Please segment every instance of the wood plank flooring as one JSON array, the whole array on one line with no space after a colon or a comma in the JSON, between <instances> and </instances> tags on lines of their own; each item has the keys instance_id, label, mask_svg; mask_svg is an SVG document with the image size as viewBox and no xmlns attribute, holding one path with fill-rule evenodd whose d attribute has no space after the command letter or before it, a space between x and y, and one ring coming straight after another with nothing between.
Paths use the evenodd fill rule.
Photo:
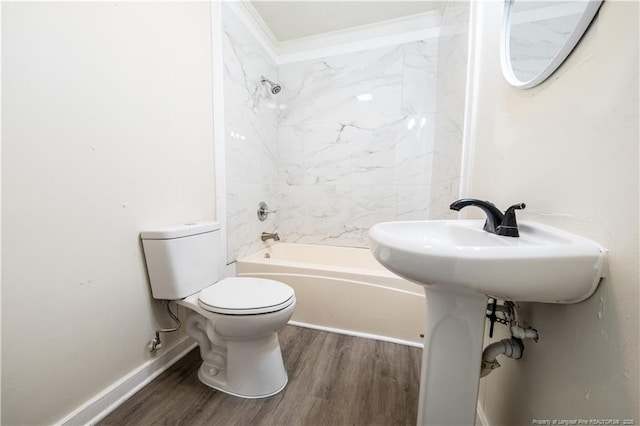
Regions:
<instances>
[{"instance_id":1,"label":"wood plank flooring","mask_svg":"<svg viewBox=\"0 0 640 426\"><path fill-rule=\"evenodd\" d=\"M416 425L421 353L422 349L291 326L287 326L278 334L289 379L287 387L277 395L268 398L251 400L234 397L207 387L198 380L197 373L200 363L199 350L195 349L101 421L98 425L305 425L313 426L374 425Z\"/></svg>"}]
</instances>

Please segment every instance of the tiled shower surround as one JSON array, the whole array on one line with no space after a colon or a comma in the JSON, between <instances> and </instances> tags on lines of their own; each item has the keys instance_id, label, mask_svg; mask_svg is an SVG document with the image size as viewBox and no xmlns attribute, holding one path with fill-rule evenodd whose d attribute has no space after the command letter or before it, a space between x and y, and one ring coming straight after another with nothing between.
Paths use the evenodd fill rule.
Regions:
<instances>
[{"instance_id":1,"label":"tiled shower surround","mask_svg":"<svg viewBox=\"0 0 640 426\"><path fill-rule=\"evenodd\" d=\"M433 154L435 95L437 72L437 39L363 51L281 66L279 74L286 86L279 98L286 108L280 109L278 143L280 177L278 185L279 231L286 241L367 247L367 229L377 222L408 218L425 218L427 214Z\"/></svg>"},{"instance_id":2,"label":"tiled shower surround","mask_svg":"<svg viewBox=\"0 0 640 426\"><path fill-rule=\"evenodd\" d=\"M368 247L368 228L380 221L437 218L450 214L446 208L458 190L462 120L460 104L448 99L449 110L439 111L439 96L443 82L447 84L443 96L456 96L464 102L464 77L458 87L452 82L460 72L451 70L454 75L444 79L442 65L461 66L456 55L464 58L463 77L466 70L466 33L447 36L447 57L438 54L444 41L442 36L418 41L276 66L232 10L225 6L225 78L224 82L227 177L228 262L264 247L259 233L278 231L282 240L289 242ZM255 211L261 199L278 212L263 222L258 221ZM260 74L282 84L283 91L273 96L260 82ZM449 50L453 41L462 52ZM457 15L447 10L444 17Z\"/></svg>"},{"instance_id":3,"label":"tiled shower surround","mask_svg":"<svg viewBox=\"0 0 640 426\"><path fill-rule=\"evenodd\" d=\"M277 105L265 87L260 82L261 75L278 82L277 66L228 5L223 5L224 39L223 53L224 63L224 105L225 127L227 214L227 235L228 239L227 262L232 262L238 257L254 252L264 247L259 235L264 231L272 232L276 229L275 218L272 214L266 222L259 222L256 213L259 201L266 201L272 210L276 207L278 180L277 158L278 144Z\"/></svg>"}]
</instances>

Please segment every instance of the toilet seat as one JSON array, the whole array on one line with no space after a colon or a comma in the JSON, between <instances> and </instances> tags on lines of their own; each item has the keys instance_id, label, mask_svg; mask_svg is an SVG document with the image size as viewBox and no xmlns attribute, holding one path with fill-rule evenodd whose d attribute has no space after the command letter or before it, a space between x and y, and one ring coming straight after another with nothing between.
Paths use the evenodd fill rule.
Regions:
<instances>
[{"instance_id":1,"label":"toilet seat","mask_svg":"<svg viewBox=\"0 0 640 426\"><path fill-rule=\"evenodd\" d=\"M278 281L260 278L233 277L235 278L226 278L201 291L198 296L200 307L210 312L228 315L249 315L264 314L282 310L294 302L294 292L292 288Z\"/></svg>"}]
</instances>

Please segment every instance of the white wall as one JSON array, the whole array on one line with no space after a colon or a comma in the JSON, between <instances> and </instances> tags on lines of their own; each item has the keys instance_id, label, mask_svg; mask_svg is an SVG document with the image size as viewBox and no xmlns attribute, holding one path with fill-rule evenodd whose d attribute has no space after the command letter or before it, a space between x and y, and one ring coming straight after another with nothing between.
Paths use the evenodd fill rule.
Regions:
<instances>
[{"instance_id":1,"label":"white wall","mask_svg":"<svg viewBox=\"0 0 640 426\"><path fill-rule=\"evenodd\" d=\"M138 234L143 228L214 217L214 177L211 69L211 17L208 3L2 3L2 229L2 424L52 424L152 357L145 347L158 323L168 325L167 318L150 296ZM177 342L177 336L167 336L164 352Z\"/></svg>"},{"instance_id":2,"label":"white wall","mask_svg":"<svg viewBox=\"0 0 640 426\"><path fill-rule=\"evenodd\" d=\"M508 86L502 77L499 62L499 34L502 2L484 2L480 7L480 53L477 90L478 106L475 117L471 196L491 200L504 207L516 202L527 202L527 209L518 213L519 217L545 223L593 239L609 250L609 265L606 278L592 297L583 303L572 305L523 304L522 311L525 319L540 332L540 342L527 342L524 357L521 361L504 360L503 366L481 381L481 403L491 425L530 425L534 419L629 419L640 420L638 386L639 287L638 248L638 2L605 1L597 17L578 46L558 72L536 89L520 90Z\"/></svg>"}]
</instances>

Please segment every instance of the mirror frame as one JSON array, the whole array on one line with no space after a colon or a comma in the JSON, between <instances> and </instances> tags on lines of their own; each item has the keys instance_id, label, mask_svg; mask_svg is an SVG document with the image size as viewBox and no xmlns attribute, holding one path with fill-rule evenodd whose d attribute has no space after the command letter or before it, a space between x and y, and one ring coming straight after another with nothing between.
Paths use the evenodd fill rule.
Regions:
<instances>
[{"instance_id":1,"label":"mirror frame","mask_svg":"<svg viewBox=\"0 0 640 426\"><path fill-rule=\"evenodd\" d=\"M540 84L553 74L560 66L579 42L597 13L604 0L590 0L584 2L587 4L574 29L562 47L546 67L533 78L527 81L522 81L518 79L513 71L509 55L510 49L509 39L510 35L510 13L516 0L505 0L505 4L503 12L500 47L500 59L503 76L509 84L517 88L526 89L534 87Z\"/></svg>"}]
</instances>

